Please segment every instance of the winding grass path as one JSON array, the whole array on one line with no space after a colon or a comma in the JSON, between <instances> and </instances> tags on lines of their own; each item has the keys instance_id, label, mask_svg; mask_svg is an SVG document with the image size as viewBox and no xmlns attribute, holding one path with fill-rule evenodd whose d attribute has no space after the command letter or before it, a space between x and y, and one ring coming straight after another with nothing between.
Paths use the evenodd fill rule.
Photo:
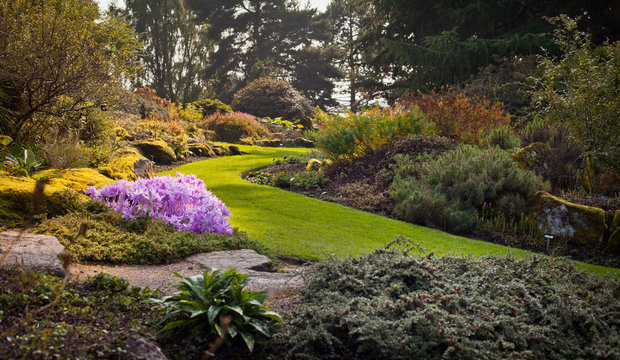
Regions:
<instances>
[{"instance_id":1,"label":"winding grass path","mask_svg":"<svg viewBox=\"0 0 620 360\"><path fill-rule=\"evenodd\" d=\"M247 155L217 158L188 164L163 174L173 174L177 171L186 174L192 173L204 180L208 188L226 204L232 213L231 221L232 225L247 233L250 238L259 240L278 254L295 256L314 260L333 255L337 256L358 255L371 252L400 236L410 238L425 248L427 252L433 251L437 255L511 255L519 257L533 254L526 251L453 235L440 231L395 220L332 203L318 200L276 188L248 183L239 176L242 172L270 165L274 159L293 154L304 155L308 149L274 148L263 148L247 146L239 146ZM608 273L620 278L620 269L577 263L580 268L599 273Z\"/></svg>"}]
</instances>

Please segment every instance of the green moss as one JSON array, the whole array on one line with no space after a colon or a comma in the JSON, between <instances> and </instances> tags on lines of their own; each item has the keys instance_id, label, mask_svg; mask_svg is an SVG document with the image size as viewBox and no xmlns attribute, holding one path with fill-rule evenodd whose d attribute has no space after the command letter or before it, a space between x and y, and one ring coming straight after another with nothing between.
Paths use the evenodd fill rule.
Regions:
<instances>
[{"instance_id":1,"label":"green moss","mask_svg":"<svg viewBox=\"0 0 620 360\"><path fill-rule=\"evenodd\" d=\"M88 186L100 187L110 183L112 180L100 174L95 169L73 169L61 170L49 169L34 174L32 178L13 176L0 175L0 223L9 227L20 226L33 214L33 197L36 181L42 179L50 179L44 189L40 212L54 215L58 213L67 205L67 201L84 201L88 199L84 192ZM77 193L70 196L64 192L68 191Z\"/></svg>"},{"instance_id":2,"label":"green moss","mask_svg":"<svg viewBox=\"0 0 620 360\"><path fill-rule=\"evenodd\" d=\"M519 150L514 154L512 156L513 161L515 161L521 169L527 169L532 170L536 164L544 159L544 154L548 154L551 150L548 144L540 142L536 142L531 144L526 147Z\"/></svg>"},{"instance_id":3,"label":"green moss","mask_svg":"<svg viewBox=\"0 0 620 360\"><path fill-rule=\"evenodd\" d=\"M121 140L129 141L133 140L133 137L125 128L121 127L115 127L113 130L116 135L117 142L119 140Z\"/></svg>"},{"instance_id":4,"label":"green moss","mask_svg":"<svg viewBox=\"0 0 620 360\"><path fill-rule=\"evenodd\" d=\"M124 148L117 150L114 154L110 162L110 166L105 166L98 169L101 174L113 179L118 179L135 180L139 178L135 171L134 164L138 161L146 158L141 155L138 150L132 147L124 147Z\"/></svg>"},{"instance_id":5,"label":"green moss","mask_svg":"<svg viewBox=\"0 0 620 360\"><path fill-rule=\"evenodd\" d=\"M531 202L530 212L536 214L539 226L546 228L551 235L562 236L566 236L575 240L584 245L594 247L600 246L607 228L605 221L605 212L601 209L584 205L574 204L543 191L539 191Z\"/></svg>"}]
</instances>

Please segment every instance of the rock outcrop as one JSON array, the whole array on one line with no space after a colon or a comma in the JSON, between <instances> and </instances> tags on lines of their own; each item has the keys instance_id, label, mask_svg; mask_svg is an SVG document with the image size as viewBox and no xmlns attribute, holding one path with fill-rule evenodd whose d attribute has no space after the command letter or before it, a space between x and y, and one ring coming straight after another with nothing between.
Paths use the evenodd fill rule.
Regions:
<instances>
[{"instance_id":1,"label":"rock outcrop","mask_svg":"<svg viewBox=\"0 0 620 360\"><path fill-rule=\"evenodd\" d=\"M168 144L161 140L145 140L137 143L135 145L142 153L146 158L151 160L156 163L161 164L170 164L177 159L174 151Z\"/></svg>"},{"instance_id":2,"label":"rock outcrop","mask_svg":"<svg viewBox=\"0 0 620 360\"><path fill-rule=\"evenodd\" d=\"M567 237L578 241L580 244L592 247L600 247L603 243L604 238L607 228L605 221L605 212L601 209L582 205L574 204L554 196L544 191L539 191L532 201L530 212L536 215L537 222L540 229L544 229L550 235Z\"/></svg>"},{"instance_id":3,"label":"rock outcrop","mask_svg":"<svg viewBox=\"0 0 620 360\"><path fill-rule=\"evenodd\" d=\"M125 179L131 181L140 178L148 178L154 175L154 170L151 161L139 153L136 148L126 147L115 152L110 162L110 166L103 166L98 169L100 173L112 179Z\"/></svg>"},{"instance_id":4,"label":"rock outcrop","mask_svg":"<svg viewBox=\"0 0 620 360\"><path fill-rule=\"evenodd\" d=\"M64 278L65 272L59 256L65 249L54 236L9 231L0 233L0 238L0 267L5 268L18 267L38 272L50 273Z\"/></svg>"}]
</instances>

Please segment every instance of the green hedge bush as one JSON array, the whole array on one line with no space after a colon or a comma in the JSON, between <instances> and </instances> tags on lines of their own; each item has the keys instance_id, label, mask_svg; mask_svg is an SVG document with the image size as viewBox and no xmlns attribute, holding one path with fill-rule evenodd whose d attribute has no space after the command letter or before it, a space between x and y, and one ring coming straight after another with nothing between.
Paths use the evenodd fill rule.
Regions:
<instances>
[{"instance_id":1,"label":"green hedge bush","mask_svg":"<svg viewBox=\"0 0 620 360\"><path fill-rule=\"evenodd\" d=\"M392 187L392 195L395 201L395 216L405 221L443 228L455 232L462 232L471 230L475 227L478 215L484 206L511 217L517 217L526 211L526 201L545 185L531 172L520 169L507 152L498 148L482 149L475 146L463 145L453 151L445 153L440 158L427 160L421 158L414 161L407 156L396 156L397 168Z\"/></svg>"},{"instance_id":2,"label":"green hedge bush","mask_svg":"<svg viewBox=\"0 0 620 360\"><path fill-rule=\"evenodd\" d=\"M516 259L495 257L469 258L458 257L406 256L401 253L382 250L360 258L332 259L318 263L307 274L308 282L302 292L302 304L284 317L285 328L277 335L278 359L612 359L620 358L619 281L601 278L578 271L571 264L547 258Z\"/></svg>"},{"instance_id":3,"label":"green hedge bush","mask_svg":"<svg viewBox=\"0 0 620 360\"><path fill-rule=\"evenodd\" d=\"M228 105L224 103L217 99L202 99L197 101L186 104L194 106L198 110L200 110L203 116L208 116L217 113L232 113L232 108Z\"/></svg>"}]
</instances>

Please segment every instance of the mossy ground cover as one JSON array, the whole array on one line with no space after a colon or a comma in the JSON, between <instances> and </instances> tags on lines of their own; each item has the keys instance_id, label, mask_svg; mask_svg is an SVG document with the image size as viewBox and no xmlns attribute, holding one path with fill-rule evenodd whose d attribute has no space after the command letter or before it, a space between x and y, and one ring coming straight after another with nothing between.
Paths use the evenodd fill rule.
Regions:
<instances>
[{"instance_id":1,"label":"mossy ground cover","mask_svg":"<svg viewBox=\"0 0 620 360\"><path fill-rule=\"evenodd\" d=\"M331 203L318 200L280 189L248 183L239 176L242 172L270 165L274 160L289 155L304 155L308 149L276 148L260 148L248 146L238 146L247 155L219 158L187 164L167 173L172 175L176 171L186 174L192 173L205 181L207 187L227 205L232 213L231 221L232 225L247 233L250 238L258 240L279 254L317 260L331 255L340 256L367 254L400 236L410 238L436 255L511 255L519 257L534 255L530 252L449 234L441 231L395 220ZM592 271L620 276L620 269L578 263L579 267Z\"/></svg>"}]
</instances>

